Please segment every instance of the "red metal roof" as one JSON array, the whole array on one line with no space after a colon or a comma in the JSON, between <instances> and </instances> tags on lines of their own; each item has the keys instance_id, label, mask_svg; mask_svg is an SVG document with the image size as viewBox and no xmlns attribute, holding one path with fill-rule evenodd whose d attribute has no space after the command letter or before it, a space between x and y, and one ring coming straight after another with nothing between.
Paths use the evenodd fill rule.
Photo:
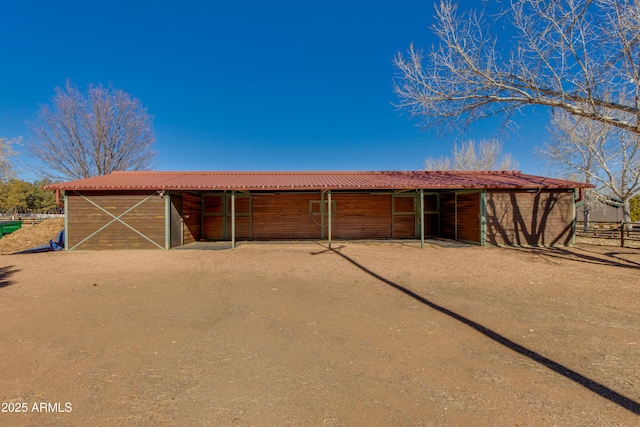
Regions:
<instances>
[{"instance_id":1,"label":"red metal roof","mask_svg":"<svg viewBox=\"0 0 640 427\"><path fill-rule=\"evenodd\" d=\"M593 187L588 184L525 174L515 171L484 171L480 172L458 171L390 171L356 172L179 172L140 171L136 172L114 172L108 175L49 185L44 189L55 190L189 190L208 191L238 190L242 191L343 190L451 189L529 189L584 188Z\"/></svg>"}]
</instances>

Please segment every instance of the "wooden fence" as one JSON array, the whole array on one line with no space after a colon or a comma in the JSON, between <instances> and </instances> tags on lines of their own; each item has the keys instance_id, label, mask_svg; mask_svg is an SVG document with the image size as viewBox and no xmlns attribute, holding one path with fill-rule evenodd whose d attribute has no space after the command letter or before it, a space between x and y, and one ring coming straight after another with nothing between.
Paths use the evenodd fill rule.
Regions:
<instances>
[{"instance_id":1,"label":"wooden fence","mask_svg":"<svg viewBox=\"0 0 640 427\"><path fill-rule=\"evenodd\" d=\"M0 221L22 221L27 224L34 223L39 223L47 219L54 218L64 218L64 214L35 213L20 213L13 215L9 215L0 213Z\"/></svg>"},{"instance_id":2,"label":"wooden fence","mask_svg":"<svg viewBox=\"0 0 640 427\"><path fill-rule=\"evenodd\" d=\"M620 240L620 247L624 247L626 241L640 242L640 223L631 223L626 226L621 222L589 221L587 231L584 230L584 222L580 221L577 221L576 230L576 236L581 237L602 239L611 240Z\"/></svg>"}]
</instances>

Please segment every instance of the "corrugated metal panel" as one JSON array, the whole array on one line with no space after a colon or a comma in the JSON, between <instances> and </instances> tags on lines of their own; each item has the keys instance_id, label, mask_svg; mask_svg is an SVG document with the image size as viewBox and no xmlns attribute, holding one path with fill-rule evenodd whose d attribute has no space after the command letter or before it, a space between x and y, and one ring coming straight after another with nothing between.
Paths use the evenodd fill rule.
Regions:
<instances>
[{"instance_id":1,"label":"corrugated metal panel","mask_svg":"<svg viewBox=\"0 0 640 427\"><path fill-rule=\"evenodd\" d=\"M443 172L423 171L380 171L376 172L114 172L109 175L50 185L44 189L77 190L132 190L136 189L153 190L184 190L219 191L230 190L261 191L311 190L406 189L452 189L475 188L513 189L566 188L586 188L591 186L582 183L524 174L512 171L486 172L447 171Z\"/></svg>"}]
</instances>

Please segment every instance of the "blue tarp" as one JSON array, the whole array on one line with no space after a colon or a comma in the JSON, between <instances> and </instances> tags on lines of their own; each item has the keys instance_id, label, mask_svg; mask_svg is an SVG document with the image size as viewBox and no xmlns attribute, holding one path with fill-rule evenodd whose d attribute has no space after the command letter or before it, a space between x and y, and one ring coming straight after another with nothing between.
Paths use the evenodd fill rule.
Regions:
<instances>
[{"instance_id":1,"label":"blue tarp","mask_svg":"<svg viewBox=\"0 0 640 427\"><path fill-rule=\"evenodd\" d=\"M46 252L63 250L65 245L64 240L64 230L62 230L55 239L51 240L46 244L21 251L12 253L13 254L25 254Z\"/></svg>"}]
</instances>

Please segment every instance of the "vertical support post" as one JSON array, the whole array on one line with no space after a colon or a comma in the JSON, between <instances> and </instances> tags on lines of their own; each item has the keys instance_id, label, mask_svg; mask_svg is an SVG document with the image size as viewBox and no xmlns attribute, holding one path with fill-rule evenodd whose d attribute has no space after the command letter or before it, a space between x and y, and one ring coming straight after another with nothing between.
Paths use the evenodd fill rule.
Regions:
<instances>
[{"instance_id":1,"label":"vertical support post","mask_svg":"<svg viewBox=\"0 0 640 427\"><path fill-rule=\"evenodd\" d=\"M234 189L231 194L231 231L232 249L235 249L236 245L235 222L235 199L236 193Z\"/></svg>"},{"instance_id":2,"label":"vertical support post","mask_svg":"<svg viewBox=\"0 0 640 427\"><path fill-rule=\"evenodd\" d=\"M229 216L229 196L225 191L221 197L221 201L222 205L221 209L222 215L222 239L224 240L229 239L229 228L228 224Z\"/></svg>"},{"instance_id":3,"label":"vertical support post","mask_svg":"<svg viewBox=\"0 0 640 427\"><path fill-rule=\"evenodd\" d=\"M395 231L394 226L395 220L394 222L395 216L394 217L395 211L395 194L391 194L391 209L392 207L391 214L391 239L395 238Z\"/></svg>"},{"instance_id":4,"label":"vertical support post","mask_svg":"<svg viewBox=\"0 0 640 427\"><path fill-rule=\"evenodd\" d=\"M69 234L68 219L69 215L68 206L68 196L66 191L63 191L64 209L64 231L65 235L64 239L65 243L65 250L68 250L70 246L69 243Z\"/></svg>"},{"instance_id":5,"label":"vertical support post","mask_svg":"<svg viewBox=\"0 0 640 427\"><path fill-rule=\"evenodd\" d=\"M424 233L424 190L420 188L420 231L421 245L421 249L425 248L424 247L425 236Z\"/></svg>"},{"instance_id":6,"label":"vertical support post","mask_svg":"<svg viewBox=\"0 0 640 427\"><path fill-rule=\"evenodd\" d=\"M575 245L576 234L577 222L576 198L576 193L580 190L574 189L572 193L573 193L572 198L572 233L571 246ZM585 224L587 223L585 218ZM585 231L587 231L586 229L585 227Z\"/></svg>"},{"instance_id":7,"label":"vertical support post","mask_svg":"<svg viewBox=\"0 0 640 427\"><path fill-rule=\"evenodd\" d=\"M204 220L205 206L204 208L205 202L205 195L201 193L200 204L200 233L199 240L204 241Z\"/></svg>"},{"instance_id":8,"label":"vertical support post","mask_svg":"<svg viewBox=\"0 0 640 427\"><path fill-rule=\"evenodd\" d=\"M458 198L458 193L454 191L454 240L458 240L458 210L458 206L457 202Z\"/></svg>"},{"instance_id":9,"label":"vertical support post","mask_svg":"<svg viewBox=\"0 0 640 427\"><path fill-rule=\"evenodd\" d=\"M252 203L252 199L253 197L249 191L249 221L250 231L249 236L250 234L249 240L253 240L253 218Z\"/></svg>"},{"instance_id":10,"label":"vertical support post","mask_svg":"<svg viewBox=\"0 0 640 427\"><path fill-rule=\"evenodd\" d=\"M480 242L481 246L486 246L486 207L487 193L486 189L482 189L480 197Z\"/></svg>"},{"instance_id":11,"label":"vertical support post","mask_svg":"<svg viewBox=\"0 0 640 427\"><path fill-rule=\"evenodd\" d=\"M331 248L332 228L332 207L331 194L331 190L327 190L328 198L328 244L330 250Z\"/></svg>"},{"instance_id":12,"label":"vertical support post","mask_svg":"<svg viewBox=\"0 0 640 427\"><path fill-rule=\"evenodd\" d=\"M326 206L324 200L324 190L321 190L320 213L321 211L321 234L320 238L323 239L325 238L325 216Z\"/></svg>"},{"instance_id":13,"label":"vertical support post","mask_svg":"<svg viewBox=\"0 0 640 427\"><path fill-rule=\"evenodd\" d=\"M436 196L437 214L437 233L438 237L441 237L441 217L442 219L441 213L440 192L438 192Z\"/></svg>"},{"instance_id":14,"label":"vertical support post","mask_svg":"<svg viewBox=\"0 0 640 427\"><path fill-rule=\"evenodd\" d=\"M165 249L170 249L171 247L171 206L170 197L169 193L164 193L165 209Z\"/></svg>"}]
</instances>

